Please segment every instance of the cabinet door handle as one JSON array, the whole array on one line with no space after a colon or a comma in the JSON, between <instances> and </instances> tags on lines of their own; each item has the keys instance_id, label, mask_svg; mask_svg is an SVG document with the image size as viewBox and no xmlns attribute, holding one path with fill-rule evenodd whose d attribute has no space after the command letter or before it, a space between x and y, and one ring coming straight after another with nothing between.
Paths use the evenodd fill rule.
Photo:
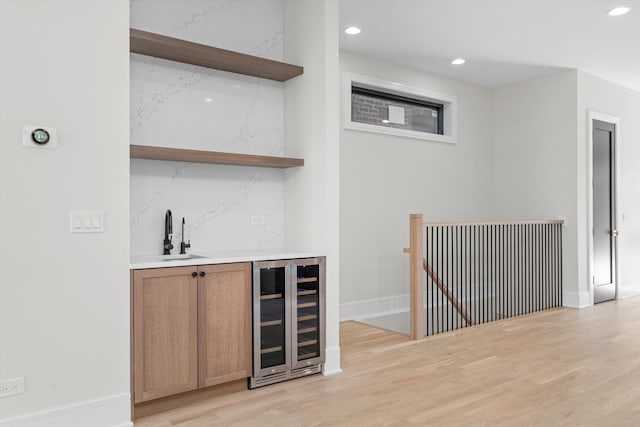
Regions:
<instances>
[{"instance_id":1,"label":"cabinet door handle","mask_svg":"<svg viewBox=\"0 0 640 427\"><path fill-rule=\"evenodd\" d=\"M194 271L194 272L191 273L192 277L197 277L198 273Z\"/></svg>"},{"instance_id":2,"label":"cabinet door handle","mask_svg":"<svg viewBox=\"0 0 640 427\"><path fill-rule=\"evenodd\" d=\"M202 271L199 273L200 277L204 277L206 273L203 271Z\"/></svg>"}]
</instances>

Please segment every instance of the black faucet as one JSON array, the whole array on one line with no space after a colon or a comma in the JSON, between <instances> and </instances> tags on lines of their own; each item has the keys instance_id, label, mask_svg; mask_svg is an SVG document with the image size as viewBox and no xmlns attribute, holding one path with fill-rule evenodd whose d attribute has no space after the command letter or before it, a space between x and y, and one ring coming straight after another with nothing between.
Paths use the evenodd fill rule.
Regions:
<instances>
[{"instance_id":1,"label":"black faucet","mask_svg":"<svg viewBox=\"0 0 640 427\"><path fill-rule=\"evenodd\" d=\"M186 249L191 247L190 243L190 239L187 243L185 243L184 238L185 234L184 231L185 219L183 216L182 221L182 239L180 247L181 247L180 252L180 254L186 254Z\"/></svg>"},{"instance_id":2,"label":"black faucet","mask_svg":"<svg viewBox=\"0 0 640 427\"><path fill-rule=\"evenodd\" d=\"M167 210L165 216L165 226L164 243L164 247L163 245L164 250L163 255L169 255L171 250L173 247L172 243L171 243L173 231L172 228L172 215L171 210Z\"/></svg>"}]
</instances>

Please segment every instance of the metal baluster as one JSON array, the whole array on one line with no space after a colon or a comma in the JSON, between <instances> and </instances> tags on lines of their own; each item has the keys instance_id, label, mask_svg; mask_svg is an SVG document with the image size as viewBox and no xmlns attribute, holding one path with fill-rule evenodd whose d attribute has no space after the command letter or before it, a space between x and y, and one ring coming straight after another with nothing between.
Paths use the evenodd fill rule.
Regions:
<instances>
[{"instance_id":1,"label":"metal baluster","mask_svg":"<svg viewBox=\"0 0 640 427\"><path fill-rule=\"evenodd\" d=\"M562 289L563 277L562 279L563 271L563 267L562 262L563 258L562 251L562 238L563 240L562 231L562 224L558 224L557 226L559 230L559 284L558 288L559 296L559 306L562 306Z\"/></svg>"},{"instance_id":2,"label":"metal baluster","mask_svg":"<svg viewBox=\"0 0 640 427\"><path fill-rule=\"evenodd\" d=\"M445 239L445 244L443 254L445 258L445 262L443 274L445 275L445 279L443 279L443 290L448 290L449 283L450 279L449 276L449 235L450 227L444 227ZM449 322L451 317L451 312L449 306L449 299L445 296L445 304L446 302L445 310L446 328L446 332L451 330Z\"/></svg>"},{"instance_id":3,"label":"metal baluster","mask_svg":"<svg viewBox=\"0 0 640 427\"><path fill-rule=\"evenodd\" d=\"M533 227L531 224L527 226L528 232L528 252L529 250L527 265L528 263L528 274L529 278L527 288L527 313L530 313L532 311L533 281L534 258L533 249Z\"/></svg>"},{"instance_id":4,"label":"metal baluster","mask_svg":"<svg viewBox=\"0 0 640 427\"><path fill-rule=\"evenodd\" d=\"M455 226L454 231L455 229L455 240L454 238L455 246L455 252L454 250L455 255L454 259L455 279L455 283L454 290L455 288L454 296L460 305L459 282L459 250L460 252L458 237L458 226ZM460 314L456 309L456 317L455 315L456 323L456 329L460 328L461 322L461 318Z\"/></svg>"},{"instance_id":5,"label":"metal baluster","mask_svg":"<svg viewBox=\"0 0 640 427\"><path fill-rule=\"evenodd\" d=\"M481 249L483 273L482 277L483 285L483 323L487 322L488 309L487 304L487 255L488 250L487 245L488 245L487 230L487 225L482 226L483 240L482 239L483 246Z\"/></svg>"},{"instance_id":6,"label":"metal baluster","mask_svg":"<svg viewBox=\"0 0 640 427\"><path fill-rule=\"evenodd\" d=\"M503 263L504 259L503 246L503 226L498 224L497 229L497 239L498 243L497 246L498 250L497 259L497 288L499 292L499 296L497 296L497 310L496 317L499 319L503 317L503 284Z\"/></svg>"},{"instance_id":7,"label":"metal baluster","mask_svg":"<svg viewBox=\"0 0 640 427\"><path fill-rule=\"evenodd\" d=\"M542 299L543 291L542 287L543 281L543 266L542 262L543 260L542 251L543 245L542 247L543 226L542 224L538 226L538 287L539 289L538 294L537 305L538 311L542 310Z\"/></svg>"},{"instance_id":8,"label":"metal baluster","mask_svg":"<svg viewBox=\"0 0 640 427\"><path fill-rule=\"evenodd\" d=\"M430 295L431 303L431 317L432 321L431 324L432 334L435 334L435 322L434 324L435 319L434 290L434 282L435 281L431 280L431 297ZM434 230L431 226L431 260L430 265L433 271L434 261Z\"/></svg>"},{"instance_id":9,"label":"metal baluster","mask_svg":"<svg viewBox=\"0 0 640 427\"><path fill-rule=\"evenodd\" d=\"M519 224L516 227L516 237L517 239L516 244L517 255L516 259L516 263L517 281L518 285L516 288L516 305L515 309L516 313L516 317L523 313L521 312L522 292L522 267L521 269L522 261L522 229Z\"/></svg>"},{"instance_id":10,"label":"metal baluster","mask_svg":"<svg viewBox=\"0 0 640 427\"><path fill-rule=\"evenodd\" d=\"M472 226L471 233L471 247L472 253L471 260L471 264L472 279L471 284L472 302L473 312L474 324L479 324L477 301L477 296L476 287L474 286L474 282L477 282L476 257L476 251L475 247L476 241L476 226Z\"/></svg>"},{"instance_id":11,"label":"metal baluster","mask_svg":"<svg viewBox=\"0 0 640 427\"><path fill-rule=\"evenodd\" d=\"M480 233L479 242L479 246L478 251L480 259L479 258L480 266L480 293L481 297L479 301L480 302L481 320L482 323L485 323L484 299L485 295L484 284L485 284L484 277L484 255L483 251L484 237L484 226L481 225L479 228Z\"/></svg>"},{"instance_id":12,"label":"metal baluster","mask_svg":"<svg viewBox=\"0 0 640 427\"><path fill-rule=\"evenodd\" d=\"M438 265L438 272L436 277L442 277L442 266L444 263L442 252L442 247L444 239L442 235L442 227L438 227L438 236L440 240L440 245L438 248L438 260L440 261ZM444 332L445 323L445 319L443 300L442 290L438 293L440 296L440 304L438 305L438 309L440 313L440 327L438 328L438 332Z\"/></svg>"},{"instance_id":13,"label":"metal baluster","mask_svg":"<svg viewBox=\"0 0 640 427\"><path fill-rule=\"evenodd\" d=\"M466 306L468 315L470 319L473 319L471 308L471 262L471 258L470 233L470 227L465 225L465 244L467 251L467 257L466 262L467 266L466 283L466 289L467 297Z\"/></svg>"},{"instance_id":14,"label":"metal baluster","mask_svg":"<svg viewBox=\"0 0 640 427\"><path fill-rule=\"evenodd\" d=\"M494 224L491 227L491 277L491 296L492 294L491 303L491 320L493 321L497 320L496 311L496 302L497 298L496 285L496 243L495 236L496 230Z\"/></svg>"},{"instance_id":15,"label":"metal baluster","mask_svg":"<svg viewBox=\"0 0 640 427\"><path fill-rule=\"evenodd\" d=\"M426 274L426 278L427 284L426 288L427 293L425 313L424 314L426 324L425 327L425 335L429 337L429 291L430 287L431 279L430 275ZM430 253L429 250L429 227L426 227L425 234L425 259L428 263Z\"/></svg>"},{"instance_id":16,"label":"metal baluster","mask_svg":"<svg viewBox=\"0 0 640 427\"><path fill-rule=\"evenodd\" d=\"M507 240L507 263L506 300L507 300L506 307L506 317L512 317L513 295L513 278L512 261L513 257L512 250L513 252L512 241L512 232L513 226L507 224L506 228Z\"/></svg>"},{"instance_id":17,"label":"metal baluster","mask_svg":"<svg viewBox=\"0 0 640 427\"><path fill-rule=\"evenodd\" d=\"M552 234L553 240L552 244L553 256L552 261L553 259L552 278L552 306L557 308L557 256L558 258L557 249L557 238L556 231L557 233L556 227L552 227Z\"/></svg>"},{"instance_id":18,"label":"metal baluster","mask_svg":"<svg viewBox=\"0 0 640 427\"><path fill-rule=\"evenodd\" d=\"M545 309L550 307L549 299L550 273L550 253L549 246L550 242L549 235L550 225L545 225L544 237L545 243L544 242L545 254L545 282L544 305Z\"/></svg>"}]
</instances>

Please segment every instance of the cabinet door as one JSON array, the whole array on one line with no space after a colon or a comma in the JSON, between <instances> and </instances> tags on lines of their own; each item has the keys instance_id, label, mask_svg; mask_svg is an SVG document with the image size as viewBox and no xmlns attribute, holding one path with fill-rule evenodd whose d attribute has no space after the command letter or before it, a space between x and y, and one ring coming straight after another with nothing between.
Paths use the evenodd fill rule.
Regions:
<instances>
[{"instance_id":1,"label":"cabinet door","mask_svg":"<svg viewBox=\"0 0 640 427\"><path fill-rule=\"evenodd\" d=\"M134 399L135 403L196 389L198 385L197 368L197 278L192 276L195 267L180 267L143 270L134 271L133 290L134 369Z\"/></svg>"},{"instance_id":2,"label":"cabinet door","mask_svg":"<svg viewBox=\"0 0 640 427\"><path fill-rule=\"evenodd\" d=\"M199 326L199 387L205 387L251 376L251 268L249 263L239 263L205 266L201 266L198 286Z\"/></svg>"}]
</instances>

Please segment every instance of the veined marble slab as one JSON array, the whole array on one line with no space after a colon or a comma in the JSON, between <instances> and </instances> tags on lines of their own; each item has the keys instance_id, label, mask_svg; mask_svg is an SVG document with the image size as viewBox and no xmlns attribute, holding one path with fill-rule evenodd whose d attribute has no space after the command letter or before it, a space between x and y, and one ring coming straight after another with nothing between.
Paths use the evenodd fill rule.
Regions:
<instances>
[{"instance_id":1,"label":"veined marble slab","mask_svg":"<svg viewBox=\"0 0 640 427\"><path fill-rule=\"evenodd\" d=\"M131 253L161 253L165 211L171 208L174 220L174 242L182 239L180 223L183 216L186 220L184 240L191 240L193 252L277 248L284 246L284 171L275 169L132 159L130 170L130 239ZM283 88L282 83L135 54L131 54L131 76L130 143L134 144L277 156L284 155L283 116ZM160 2L156 0L130 0L131 27L275 60L283 60L283 0L188 0ZM252 224L251 217L264 217L264 224Z\"/></svg>"}]
</instances>

